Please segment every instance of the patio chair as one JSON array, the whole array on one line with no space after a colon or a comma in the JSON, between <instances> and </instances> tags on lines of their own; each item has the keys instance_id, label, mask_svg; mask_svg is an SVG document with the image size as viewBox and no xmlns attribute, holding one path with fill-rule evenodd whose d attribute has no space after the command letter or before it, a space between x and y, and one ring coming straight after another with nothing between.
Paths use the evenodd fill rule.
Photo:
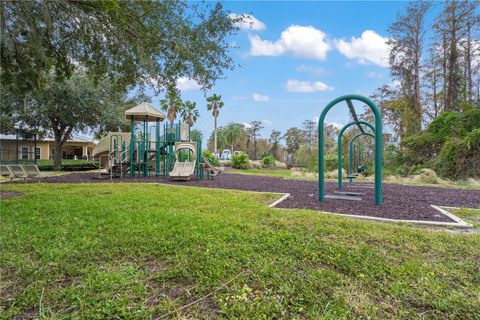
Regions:
<instances>
[{"instance_id":1,"label":"patio chair","mask_svg":"<svg viewBox=\"0 0 480 320\"><path fill-rule=\"evenodd\" d=\"M5 177L9 177L7 178L13 179L15 176L7 165L0 165L0 176Z\"/></svg>"},{"instance_id":2,"label":"patio chair","mask_svg":"<svg viewBox=\"0 0 480 320\"><path fill-rule=\"evenodd\" d=\"M13 173L14 177L18 178L22 178L25 179L29 177L21 165L16 165L16 164L14 165L8 165L9 168L12 173Z\"/></svg>"},{"instance_id":3,"label":"patio chair","mask_svg":"<svg viewBox=\"0 0 480 320\"><path fill-rule=\"evenodd\" d=\"M25 172L29 178L33 178L38 177L44 175L39 169L37 165L29 164L25 165L22 165L23 168Z\"/></svg>"}]
</instances>

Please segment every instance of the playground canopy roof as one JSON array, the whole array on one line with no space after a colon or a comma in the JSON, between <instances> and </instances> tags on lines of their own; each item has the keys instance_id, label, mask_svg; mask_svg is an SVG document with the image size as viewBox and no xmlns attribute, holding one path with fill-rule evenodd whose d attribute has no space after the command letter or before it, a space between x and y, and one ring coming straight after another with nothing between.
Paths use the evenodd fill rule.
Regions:
<instances>
[{"instance_id":1,"label":"playground canopy roof","mask_svg":"<svg viewBox=\"0 0 480 320\"><path fill-rule=\"evenodd\" d=\"M148 121L154 121L158 120L162 121L165 119L165 115L161 112L156 109L148 103L144 102L144 103L138 105L132 108L125 111L125 115L127 119L132 119L136 121L143 121L148 119Z\"/></svg>"}]
</instances>

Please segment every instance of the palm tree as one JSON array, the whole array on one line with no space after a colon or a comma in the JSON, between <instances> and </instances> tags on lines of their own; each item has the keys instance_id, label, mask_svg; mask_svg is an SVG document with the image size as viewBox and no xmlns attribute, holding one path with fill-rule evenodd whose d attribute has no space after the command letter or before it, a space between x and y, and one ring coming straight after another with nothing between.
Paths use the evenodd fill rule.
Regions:
<instances>
[{"instance_id":1,"label":"palm tree","mask_svg":"<svg viewBox=\"0 0 480 320\"><path fill-rule=\"evenodd\" d=\"M194 124L199 116L199 112L196 107L196 102L186 101L183 105L181 109L181 114L183 121L191 126Z\"/></svg>"},{"instance_id":2,"label":"palm tree","mask_svg":"<svg viewBox=\"0 0 480 320\"><path fill-rule=\"evenodd\" d=\"M162 110L167 112L167 118L170 122L170 125L173 126L177 114L181 109L183 105L183 103L180 97L178 90L175 88L170 88L167 92L165 98L167 98L160 101L160 102Z\"/></svg>"},{"instance_id":3,"label":"palm tree","mask_svg":"<svg viewBox=\"0 0 480 320\"><path fill-rule=\"evenodd\" d=\"M219 109L223 107L225 102L221 101L221 95L212 94L214 95L209 97L208 96L207 101L208 102L207 107L208 111L212 110L212 114L214 118L214 154L217 154L217 120L219 113Z\"/></svg>"},{"instance_id":4,"label":"palm tree","mask_svg":"<svg viewBox=\"0 0 480 320\"><path fill-rule=\"evenodd\" d=\"M226 139L230 145L232 153L234 152L234 146L238 141L241 136L242 132L242 127L240 124L234 123L230 123L225 127L225 131Z\"/></svg>"}]
</instances>

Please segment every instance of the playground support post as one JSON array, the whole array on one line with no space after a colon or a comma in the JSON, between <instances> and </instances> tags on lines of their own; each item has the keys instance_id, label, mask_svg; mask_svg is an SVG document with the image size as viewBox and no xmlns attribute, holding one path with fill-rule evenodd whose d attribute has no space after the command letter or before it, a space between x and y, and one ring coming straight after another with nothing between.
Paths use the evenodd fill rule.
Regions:
<instances>
[{"instance_id":1,"label":"playground support post","mask_svg":"<svg viewBox=\"0 0 480 320\"><path fill-rule=\"evenodd\" d=\"M148 160L150 148L149 147L149 140L148 121L148 115L144 120L144 131L143 135L144 141L143 162L143 175L144 177L148 176Z\"/></svg>"},{"instance_id":2,"label":"playground support post","mask_svg":"<svg viewBox=\"0 0 480 320\"><path fill-rule=\"evenodd\" d=\"M366 132L364 133L359 133L353 137L350 141L349 146L349 174L350 176L353 172L353 153L354 143L359 137L364 136L370 136L374 138L375 138L375 135L371 133ZM352 178L349 178L351 184L352 181Z\"/></svg>"},{"instance_id":3,"label":"playground support post","mask_svg":"<svg viewBox=\"0 0 480 320\"><path fill-rule=\"evenodd\" d=\"M156 147L156 176L157 178L160 174L160 121L158 118L156 121L156 125L155 129L156 135L155 139Z\"/></svg>"},{"instance_id":4,"label":"playground support post","mask_svg":"<svg viewBox=\"0 0 480 320\"><path fill-rule=\"evenodd\" d=\"M342 145L342 140L344 132L351 126L355 125L356 124L361 127L361 124L368 126L373 132L375 132L375 128L371 123L364 121L361 120L356 122L352 122L346 125L340 130L337 141L338 167L338 189L340 190L342 189L343 177L343 173L342 166L343 168Z\"/></svg>"},{"instance_id":5,"label":"playground support post","mask_svg":"<svg viewBox=\"0 0 480 320\"><path fill-rule=\"evenodd\" d=\"M323 203L325 199L324 162L324 123L326 115L331 108L340 102L348 100L358 100L368 105L374 114L375 118L375 201L376 205L382 205L382 125L382 121L380 111L373 101L360 95L345 95L332 100L323 110L319 118L318 129L318 141L319 145L318 150L318 157L319 179L318 185L319 195L319 201Z\"/></svg>"},{"instance_id":6,"label":"playground support post","mask_svg":"<svg viewBox=\"0 0 480 320\"><path fill-rule=\"evenodd\" d=\"M130 154L129 158L130 170L130 177L134 177L135 173L134 171L133 158L135 146L135 125L133 117L132 117L130 123L131 121L131 131L130 148L129 152Z\"/></svg>"},{"instance_id":7,"label":"playground support post","mask_svg":"<svg viewBox=\"0 0 480 320\"><path fill-rule=\"evenodd\" d=\"M37 146L37 135L35 132L34 137L34 163L36 166L37 162L37 152L36 154ZM88 158L87 159L88 161Z\"/></svg>"}]
</instances>

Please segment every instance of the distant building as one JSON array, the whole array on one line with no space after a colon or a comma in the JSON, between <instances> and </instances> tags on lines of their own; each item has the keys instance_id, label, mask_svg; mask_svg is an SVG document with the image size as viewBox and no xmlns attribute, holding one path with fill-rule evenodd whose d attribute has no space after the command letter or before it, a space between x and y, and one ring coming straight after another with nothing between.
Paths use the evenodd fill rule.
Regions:
<instances>
[{"instance_id":1,"label":"distant building","mask_svg":"<svg viewBox=\"0 0 480 320\"><path fill-rule=\"evenodd\" d=\"M20 136L19 135L17 144L17 136L14 134L0 134L0 160L5 161L26 160L32 160L36 159L45 160L53 159L54 149L54 139L47 137L43 139L38 139L35 144L34 139L26 139ZM73 135L71 139L67 140L63 146L62 155L62 159L88 159L92 158L92 152L95 147L95 142L91 139L77 135Z\"/></svg>"}]
</instances>

